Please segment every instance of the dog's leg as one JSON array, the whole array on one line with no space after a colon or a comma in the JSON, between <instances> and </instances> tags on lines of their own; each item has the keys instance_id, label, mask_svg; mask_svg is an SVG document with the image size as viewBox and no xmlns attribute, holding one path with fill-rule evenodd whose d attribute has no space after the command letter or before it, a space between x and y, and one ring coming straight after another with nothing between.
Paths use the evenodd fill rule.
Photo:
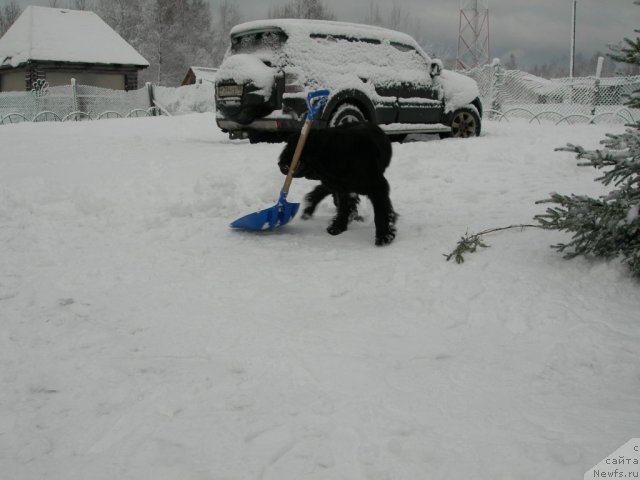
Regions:
<instances>
[{"instance_id":1,"label":"dog's leg","mask_svg":"<svg viewBox=\"0 0 640 480\"><path fill-rule=\"evenodd\" d=\"M353 203L352 203L350 216L349 218L349 222L353 221L357 221L361 222L365 220L363 218L358 212L358 206L360 202L360 200L359 195L355 193L350 193L352 194L349 194Z\"/></svg>"},{"instance_id":2,"label":"dog's leg","mask_svg":"<svg viewBox=\"0 0 640 480\"><path fill-rule=\"evenodd\" d=\"M349 193L349 211L350 211L348 223L350 223L353 221L360 221L360 222L364 221L363 217L359 215L358 210L358 206L360 202L359 194L354 193ZM335 206L338 207L338 201L339 203L338 194L333 193L333 201Z\"/></svg>"},{"instance_id":3,"label":"dog's leg","mask_svg":"<svg viewBox=\"0 0 640 480\"><path fill-rule=\"evenodd\" d=\"M334 198L336 199L337 213L326 230L332 235L337 235L347 230L347 228L354 210L357 212L357 196L355 197L349 194L334 194Z\"/></svg>"},{"instance_id":4,"label":"dog's leg","mask_svg":"<svg viewBox=\"0 0 640 480\"><path fill-rule=\"evenodd\" d=\"M397 215L394 210L389 195L389 184L383 176L374 192L368 195L372 203L374 211L374 221L376 230L375 239L375 245L380 246L389 244L395 239L396 233L395 223L397 219Z\"/></svg>"},{"instance_id":5,"label":"dog's leg","mask_svg":"<svg viewBox=\"0 0 640 480\"><path fill-rule=\"evenodd\" d=\"M303 211L302 219L308 219L312 217L318 204L326 197L331 194L331 191L321 184L320 184L305 196L305 207Z\"/></svg>"}]
</instances>

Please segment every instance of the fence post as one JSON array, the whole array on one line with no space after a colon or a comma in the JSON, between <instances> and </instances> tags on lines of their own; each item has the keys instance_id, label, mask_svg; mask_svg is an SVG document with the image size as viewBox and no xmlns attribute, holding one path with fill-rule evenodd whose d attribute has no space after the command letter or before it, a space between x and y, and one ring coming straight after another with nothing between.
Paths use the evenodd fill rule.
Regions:
<instances>
[{"instance_id":1,"label":"fence post","mask_svg":"<svg viewBox=\"0 0 640 480\"><path fill-rule=\"evenodd\" d=\"M504 69L501 64L500 60L496 57L491 66L492 70L491 75L491 104L490 108L498 112L502 112L502 103L501 99L502 93L502 89L504 82Z\"/></svg>"},{"instance_id":2,"label":"fence post","mask_svg":"<svg viewBox=\"0 0 640 480\"><path fill-rule=\"evenodd\" d=\"M146 82L147 92L148 90L149 102L150 108L153 113L153 116L156 116L154 97L153 90L153 86L151 82Z\"/></svg>"},{"instance_id":3,"label":"fence post","mask_svg":"<svg viewBox=\"0 0 640 480\"><path fill-rule=\"evenodd\" d=\"M75 112L79 111L77 92L76 78L71 78L72 102L73 100L73 111Z\"/></svg>"},{"instance_id":4,"label":"fence post","mask_svg":"<svg viewBox=\"0 0 640 480\"><path fill-rule=\"evenodd\" d=\"M600 56L597 62L596 74L594 84L594 90L592 100L592 106L591 115L596 115L596 109L600 102L600 87L602 70L604 61L604 57Z\"/></svg>"}]
</instances>

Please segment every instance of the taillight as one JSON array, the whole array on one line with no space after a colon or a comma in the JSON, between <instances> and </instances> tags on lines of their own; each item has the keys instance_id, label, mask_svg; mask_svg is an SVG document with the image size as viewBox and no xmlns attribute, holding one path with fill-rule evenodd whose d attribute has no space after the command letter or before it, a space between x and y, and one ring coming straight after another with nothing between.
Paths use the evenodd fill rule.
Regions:
<instances>
[{"instance_id":1,"label":"taillight","mask_svg":"<svg viewBox=\"0 0 640 480\"><path fill-rule=\"evenodd\" d=\"M285 72L285 93L297 93L305 91L302 84L301 84L299 76L294 72Z\"/></svg>"}]
</instances>

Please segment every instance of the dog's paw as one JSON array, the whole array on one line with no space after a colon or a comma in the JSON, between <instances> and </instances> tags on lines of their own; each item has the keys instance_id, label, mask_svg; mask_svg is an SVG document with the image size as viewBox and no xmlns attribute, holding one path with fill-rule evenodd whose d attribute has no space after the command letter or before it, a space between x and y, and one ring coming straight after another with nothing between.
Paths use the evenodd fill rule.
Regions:
<instances>
[{"instance_id":1,"label":"dog's paw","mask_svg":"<svg viewBox=\"0 0 640 480\"><path fill-rule=\"evenodd\" d=\"M376 232L376 236L375 243L378 246L382 246L390 244L395 239L396 233L396 228L391 222L388 226L388 229L385 229L379 232ZM394 215L396 214L391 214Z\"/></svg>"},{"instance_id":2,"label":"dog's paw","mask_svg":"<svg viewBox=\"0 0 640 480\"><path fill-rule=\"evenodd\" d=\"M332 223L327 228L327 232L331 235L335 236L340 234L347 230L347 228L343 226Z\"/></svg>"},{"instance_id":3,"label":"dog's paw","mask_svg":"<svg viewBox=\"0 0 640 480\"><path fill-rule=\"evenodd\" d=\"M375 243L376 246L381 246L388 245L394 241L396 235L394 231L384 235L378 236L376 236Z\"/></svg>"}]
</instances>

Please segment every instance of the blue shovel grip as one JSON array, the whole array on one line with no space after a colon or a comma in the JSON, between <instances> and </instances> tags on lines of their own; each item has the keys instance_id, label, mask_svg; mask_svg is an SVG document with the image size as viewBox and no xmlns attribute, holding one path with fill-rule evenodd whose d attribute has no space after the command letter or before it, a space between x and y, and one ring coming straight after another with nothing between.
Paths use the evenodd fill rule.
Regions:
<instances>
[{"instance_id":1,"label":"blue shovel grip","mask_svg":"<svg viewBox=\"0 0 640 480\"><path fill-rule=\"evenodd\" d=\"M307 116L307 120L314 121L319 111L324 107L327 102L330 91L326 89L323 89L310 92L307 97L308 111Z\"/></svg>"}]
</instances>

